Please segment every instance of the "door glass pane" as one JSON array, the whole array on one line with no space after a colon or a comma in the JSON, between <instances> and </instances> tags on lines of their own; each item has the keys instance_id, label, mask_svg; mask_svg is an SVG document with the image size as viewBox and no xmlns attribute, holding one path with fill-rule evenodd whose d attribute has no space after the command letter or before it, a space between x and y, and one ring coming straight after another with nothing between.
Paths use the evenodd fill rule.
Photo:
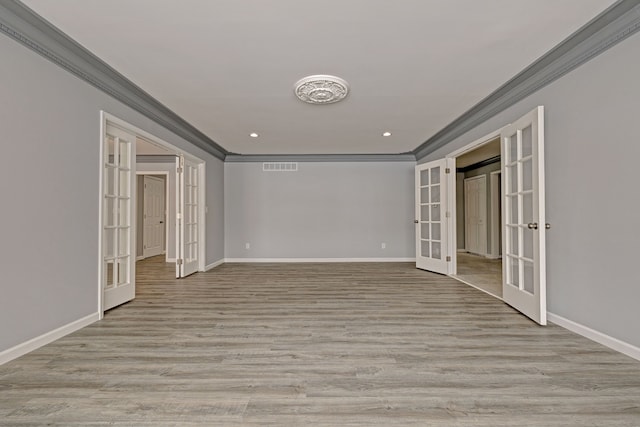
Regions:
<instances>
[{"instance_id":1,"label":"door glass pane","mask_svg":"<svg viewBox=\"0 0 640 427\"><path fill-rule=\"evenodd\" d=\"M441 224L439 223L435 223L431 224L432 237L430 238L433 240L441 240Z\"/></svg>"},{"instance_id":2,"label":"door glass pane","mask_svg":"<svg viewBox=\"0 0 640 427\"><path fill-rule=\"evenodd\" d=\"M129 247L130 228L119 228L118 231L119 240L118 243L118 256L129 255Z\"/></svg>"},{"instance_id":3,"label":"door glass pane","mask_svg":"<svg viewBox=\"0 0 640 427\"><path fill-rule=\"evenodd\" d=\"M130 144L128 141L120 140L119 149L120 149L119 156L119 161L120 159L119 166L120 166L124 168L129 168L130 166Z\"/></svg>"},{"instance_id":4,"label":"door glass pane","mask_svg":"<svg viewBox=\"0 0 640 427\"><path fill-rule=\"evenodd\" d=\"M430 246L429 241L427 241L423 240L422 242L421 240L421 256L424 257L430 257Z\"/></svg>"},{"instance_id":5,"label":"door glass pane","mask_svg":"<svg viewBox=\"0 0 640 427\"><path fill-rule=\"evenodd\" d=\"M441 243L439 242L432 242L431 244L432 254L432 258L437 259L441 259Z\"/></svg>"},{"instance_id":6,"label":"door glass pane","mask_svg":"<svg viewBox=\"0 0 640 427\"><path fill-rule=\"evenodd\" d=\"M508 283L514 286L519 287L519 261L518 259L509 257L509 264L510 262L509 269L509 281Z\"/></svg>"},{"instance_id":7,"label":"door glass pane","mask_svg":"<svg viewBox=\"0 0 640 427\"><path fill-rule=\"evenodd\" d=\"M421 225L420 223L421 233L420 238L423 239L428 239L430 238L430 234L429 232L430 228L428 223L422 223Z\"/></svg>"},{"instance_id":8,"label":"door glass pane","mask_svg":"<svg viewBox=\"0 0 640 427\"><path fill-rule=\"evenodd\" d=\"M508 196L507 199L509 210L509 219L508 217L509 224L517 224L519 223L518 206L518 196Z\"/></svg>"},{"instance_id":9,"label":"door glass pane","mask_svg":"<svg viewBox=\"0 0 640 427\"><path fill-rule=\"evenodd\" d=\"M103 239L104 257L107 258L113 258L115 255L115 241L116 229L104 229L103 235Z\"/></svg>"},{"instance_id":10,"label":"door glass pane","mask_svg":"<svg viewBox=\"0 0 640 427\"><path fill-rule=\"evenodd\" d=\"M105 167L104 186L106 195L115 195L115 175L116 169L112 167Z\"/></svg>"},{"instance_id":11,"label":"door glass pane","mask_svg":"<svg viewBox=\"0 0 640 427\"><path fill-rule=\"evenodd\" d=\"M533 259L533 243L534 245L533 236L534 230L527 229L526 227L523 231L523 256L530 259Z\"/></svg>"},{"instance_id":12,"label":"door glass pane","mask_svg":"<svg viewBox=\"0 0 640 427\"><path fill-rule=\"evenodd\" d=\"M424 170L420 171L420 186L425 186L429 184L429 170Z\"/></svg>"},{"instance_id":13,"label":"door glass pane","mask_svg":"<svg viewBox=\"0 0 640 427\"><path fill-rule=\"evenodd\" d=\"M508 163L512 163L516 161L518 159L517 154L517 133L512 134L508 139L508 148L509 158Z\"/></svg>"},{"instance_id":14,"label":"door glass pane","mask_svg":"<svg viewBox=\"0 0 640 427\"><path fill-rule=\"evenodd\" d=\"M129 257L117 258L118 265L117 272L118 279L117 281L118 285L120 285L129 283Z\"/></svg>"},{"instance_id":15,"label":"door glass pane","mask_svg":"<svg viewBox=\"0 0 640 427\"><path fill-rule=\"evenodd\" d=\"M534 272L533 263L525 261L522 261L523 265L523 289L529 293L534 294Z\"/></svg>"},{"instance_id":16,"label":"door glass pane","mask_svg":"<svg viewBox=\"0 0 640 427\"><path fill-rule=\"evenodd\" d=\"M526 157L532 155L532 129L531 124L522 130L522 157Z\"/></svg>"},{"instance_id":17,"label":"door glass pane","mask_svg":"<svg viewBox=\"0 0 640 427\"><path fill-rule=\"evenodd\" d=\"M429 187L425 187L420 189L420 203L428 203L429 201Z\"/></svg>"},{"instance_id":18,"label":"door glass pane","mask_svg":"<svg viewBox=\"0 0 640 427\"><path fill-rule=\"evenodd\" d=\"M115 141L113 137L107 134L106 138L104 158L104 162L108 164L114 165L115 163Z\"/></svg>"},{"instance_id":19,"label":"door glass pane","mask_svg":"<svg viewBox=\"0 0 640 427\"><path fill-rule=\"evenodd\" d=\"M532 158L522 162L522 174L523 172L522 181L522 186L524 191L533 189L533 163Z\"/></svg>"},{"instance_id":20,"label":"door glass pane","mask_svg":"<svg viewBox=\"0 0 640 427\"><path fill-rule=\"evenodd\" d=\"M103 225L107 227L115 225L115 203L116 199L112 197L106 197L104 200L104 223Z\"/></svg>"},{"instance_id":21,"label":"door glass pane","mask_svg":"<svg viewBox=\"0 0 640 427\"><path fill-rule=\"evenodd\" d=\"M431 203L439 203L440 201L440 185L436 185L431 187Z\"/></svg>"},{"instance_id":22,"label":"door glass pane","mask_svg":"<svg viewBox=\"0 0 640 427\"><path fill-rule=\"evenodd\" d=\"M109 261L105 261L103 264L103 268L104 276L103 282L105 285L105 287L109 288L114 286L114 276L115 278L114 272L115 264L113 260Z\"/></svg>"},{"instance_id":23,"label":"door glass pane","mask_svg":"<svg viewBox=\"0 0 640 427\"><path fill-rule=\"evenodd\" d=\"M420 221L429 221L429 205L422 205L420 209L421 211Z\"/></svg>"},{"instance_id":24,"label":"door glass pane","mask_svg":"<svg viewBox=\"0 0 640 427\"><path fill-rule=\"evenodd\" d=\"M431 220L434 221L440 221L440 204L434 204L436 205L431 205Z\"/></svg>"},{"instance_id":25,"label":"door glass pane","mask_svg":"<svg viewBox=\"0 0 640 427\"><path fill-rule=\"evenodd\" d=\"M523 204L523 223L526 224L533 222L533 193L527 193L522 196Z\"/></svg>"},{"instance_id":26,"label":"door glass pane","mask_svg":"<svg viewBox=\"0 0 640 427\"><path fill-rule=\"evenodd\" d=\"M517 192L517 165L513 165L515 166L507 166L506 169L506 177L508 181L508 193L513 194Z\"/></svg>"},{"instance_id":27,"label":"door glass pane","mask_svg":"<svg viewBox=\"0 0 640 427\"><path fill-rule=\"evenodd\" d=\"M512 226L513 227L508 227L508 230L510 238L509 243L510 241L510 247L508 253L514 255L518 256L519 254L519 236L518 227Z\"/></svg>"},{"instance_id":28,"label":"door glass pane","mask_svg":"<svg viewBox=\"0 0 640 427\"><path fill-rule=\"evenodd\" d=\"M119 196L125 197L129 197L130 195L130 184L129 179L131 174L130 171L119 171Z\"/></svg>"},{"instance_id":29,"label":"door glass pane","mask_svg":"<svg viewBox=\"0 0 640 427\"><path fill-rule=\"evenodd\" d=\"M123 226L127 226L131 225L129 222L129 199L118 199L119 208L118 209L118 225Z\"/></svg>"},{"instance_id":30,"label":"door glass pane","mask_svg":"<svg viewBox=\"0 0 640 427\"><path fill-rule=\"evenodd\" d=\"M441 183L440 182L440 168L439 166L431 169L431 174L430 172L431 179L431 183L432 185Z\"/></svg>"}]
</instances>

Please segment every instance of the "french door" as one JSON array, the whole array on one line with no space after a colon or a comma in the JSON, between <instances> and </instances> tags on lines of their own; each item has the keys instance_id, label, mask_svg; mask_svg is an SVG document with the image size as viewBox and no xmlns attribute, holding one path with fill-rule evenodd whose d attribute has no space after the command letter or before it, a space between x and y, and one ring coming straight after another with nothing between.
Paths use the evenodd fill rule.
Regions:
<instances>
[{"instance_id":1,"label":"french door","mask_svg":"<svg viewBox=\"0 0 640 427\"><path fill-rule=\"evenodd\" d=\"M450 258L448 254L448 229L446 172L447 168L446 159L418 165L415 170L416 192L415 196L416 202L415 222L416 228L416 267L443 274L448 274L448 265Z\"/></svg>"},{"instance_id":2,"label":"french door","mask_svg":"<svg viewBox=\"0 0 640 427\"><path fill-rule=\"evenodd\" d=\"M135 246L135 236L132 219L132 203L134 194L135 158L135 136L107 123L103 140L103 167L102 176L103 180L102 199L102 250L101 283L103 291L103 302L102 307L104 311L131 300L135 297L135 260L133 255Z\"/></svg>"},{"instance_id":3,"label":"french door","mask_svg":"<svg viewBox=\"0 0 640 427\"><path fill-rule=\"evenodd\" d=\"M199 197L200 186L199 179L199 168L198 164L181 156L177 158L178 193L177 202L178 205L177 210L178 214L176 223L177 229L177 249L176 278L185 277L198 271L200 247L199 234L201 223L199 216L199 206L200 202Z\"/></svg>"},{"instance_id":4,"label":"french door","mask_svg":"<svg viewBox=\"0 0 640 427\"><path fill-rule=\"evenodd\" d=\"M503 190L504 194L503 213L504 222L503 231L503 299L507 303L540 324L545 325L547 320L546 299L545 223L544 180L544 108L540 106L501 131L501 146Z\"/></svg>"}]
</instances>

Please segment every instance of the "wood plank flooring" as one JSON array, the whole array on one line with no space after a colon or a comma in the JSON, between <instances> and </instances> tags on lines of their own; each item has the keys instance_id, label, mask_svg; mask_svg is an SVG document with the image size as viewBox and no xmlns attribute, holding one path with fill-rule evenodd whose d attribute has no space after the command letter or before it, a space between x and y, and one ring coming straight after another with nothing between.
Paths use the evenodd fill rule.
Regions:
<instances>
[{"instance_id":1,"label":"wood plank flooring","mask_svg":"<svg viewBox=\"0 0 640 427\"><path fill-rule=\"evenodd\" d=\"M640 426L640 363L556 326L540 327L492 297L455 280L415 269L412 264L227 264L182 280L172 279L173 267L166 267L161 257L139 263L137 299L109 312L103 320L0 367L0 426L419 426Z\"/></svg>"},{"instance_id":2,"label":"wood plank flooring","mask_svg":"<svg viewBox=\"0 0 640 427\"><path fill-rule=\"evenodd\" d=\"M489 259L481 256L463 252L457 253L457 277L482 289L498 297L502 297L502 259Z\"/></svg>"}]
</instances>

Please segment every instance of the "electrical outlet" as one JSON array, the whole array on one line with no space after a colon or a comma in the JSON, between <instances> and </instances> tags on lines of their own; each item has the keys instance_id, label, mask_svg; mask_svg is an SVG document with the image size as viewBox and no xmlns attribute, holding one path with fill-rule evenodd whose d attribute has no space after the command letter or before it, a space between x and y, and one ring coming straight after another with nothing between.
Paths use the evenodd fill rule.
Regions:
<instances>
[{"instance_id":1,"label":"electrical outlet","mask_svg":"<svg viewBox=\"0 0 640 427\"><path fill-rule=\"evenodd\" d=\"M245 243L245 249L250 249L250 243L246 242L248 243Z\"/></svg>"},{"instance_id":2,"label":"electrical outlet","mask_svg":"<svg viewBox=\"0 0 640 427\"><path fill-rule=\"evenodd\" d=\"M382 242L384 243L381 243L381 249L386 249L386 243Z\"/></svg>"}]
</instances>

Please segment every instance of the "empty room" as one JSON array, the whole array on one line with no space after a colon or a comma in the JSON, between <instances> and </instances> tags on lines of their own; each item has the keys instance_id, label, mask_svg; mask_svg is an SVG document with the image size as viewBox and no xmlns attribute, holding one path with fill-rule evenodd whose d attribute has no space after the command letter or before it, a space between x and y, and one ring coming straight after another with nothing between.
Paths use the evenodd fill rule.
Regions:
<instances>
[{"instance_id":1,"label":"empty room","mask_svg":"<svg viewBox=\"0 0 640 427\"><path fill-rule=\"evenodd\" d=\"M633 125L640 116L640 0L329 0L322 2L291 0L0 0L0 125L4 158L1 182L0 426L625 426L640 427L640 320L636 213L640 206L636 172L640 145Z\"/></svg>"}]
</instances>

